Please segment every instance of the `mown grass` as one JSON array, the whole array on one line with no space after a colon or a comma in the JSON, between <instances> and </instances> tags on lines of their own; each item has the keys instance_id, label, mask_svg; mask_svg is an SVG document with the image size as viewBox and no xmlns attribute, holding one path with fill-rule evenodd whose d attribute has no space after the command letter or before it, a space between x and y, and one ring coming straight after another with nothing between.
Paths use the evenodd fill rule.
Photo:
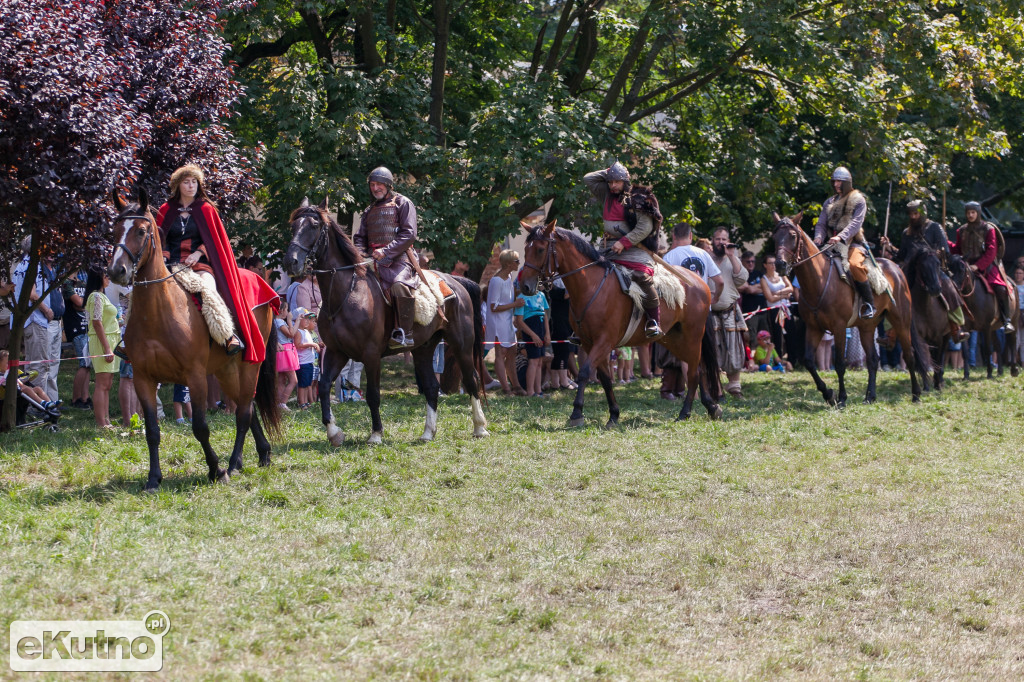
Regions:
<instances>
[{"instance_id":1,"label":"mown grass","mask_svg":"<svg viewBox=\"0 0 1024 682\"><path fill-rule=\"evenodd\" d=\"M866 678L1019 678L1024 671L1021 440L1023 379L975 380L911 405L905 374L881 374L879 403L860 405L866 375L851 373L852 405L844 411L827 410L805 374L744 376L746 399L727 402L724 421L708 423L701 407L689 423L672 423L678 405L659 401L653 381L620 388L622 427L606 432L603 394L589 391L586 429L566 431L569 395L545 399L490 398L490 439L473 440L467 399L442 398L437 442L420 445L424 409L404 366L388 365L384 446L366 447L370 421L363 404L334 407L351 441L330 449L314 413L291 413L271 467L257 470L251 441L246 450L246 472L222 486L207 485L201 453L187 429L164 423L164 485L157 496L141 495L148 460L143 436L98 434L87 415L68 413L62 432L5 435L0 443L0 619L136 618L160 608L172 618L163 674L171 679L450 678L634 678L663 679ZM215 416L214 442L226 455L233 435L228 417Z\"/></svg>"}]
</instances>

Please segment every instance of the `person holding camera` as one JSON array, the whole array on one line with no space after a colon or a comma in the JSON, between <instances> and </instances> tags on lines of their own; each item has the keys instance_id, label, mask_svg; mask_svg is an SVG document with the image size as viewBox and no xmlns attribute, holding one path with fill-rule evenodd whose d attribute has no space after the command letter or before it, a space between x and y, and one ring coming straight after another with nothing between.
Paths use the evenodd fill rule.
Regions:
<instances>
[{"instance_id":1,"label":"person holding camera","mask_svg":"<svg viewBox=\"0 0 1024 682\"><path fill-rule=\"evenodd\" d=\"M729 228L722 226L715 229L712 240L712 259L721 271L722 289L714 292L716 300L711 307L711 322L720 366L727 376L726 391L736 398L742 398L740 375L746 364L745 335L747 328L739 303L740 295L739 286L746 284L749 274L737 257L737 245L730 240Z\"/></svg>"}]
</instances>

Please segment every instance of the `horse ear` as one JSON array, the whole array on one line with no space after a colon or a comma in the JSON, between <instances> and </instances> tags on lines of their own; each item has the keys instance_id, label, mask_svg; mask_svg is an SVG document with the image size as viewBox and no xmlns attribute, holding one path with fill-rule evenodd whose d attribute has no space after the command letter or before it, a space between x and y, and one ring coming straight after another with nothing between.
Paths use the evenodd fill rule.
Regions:
<instances>
[{"instance_id":1,"label":"horse ear","mask_svg":"<svg viewBox=\"0 0 1024 682\"><path fill-rule=\"evenodd\" d=\"M557 224L557 219L554 219L546 225L545 232L546 235L549 236L552 234Z\"/></svg>"},{"instance_id":2,"label":"horse ear","mask_svg":"<svg viewBox=\"0 0 1024 682\"><path fill-rule=\"evenodd\" d=\"M520 226L524 233L528 236L532 233L533 227L530 225L520 220Z\"/></svg>"},{"instance_id":3,"label":"horse ear","mask_svg":"<svg viewBox=\"0 0 1024 682\"><path fill-rule=\"evenodd\" d=\"M802 211L792 218L793 223L797 226L799 227L801 223L803 216L803 211Z\"/></svg>"},{"instance_id":4,"label":"horse ear","mask_svg":"<svg viewBox=\"0 0 1024 682\"><path fill-rule=\"evenodd\" d=\"M300 208L308 208L310 205L308 197L304 197L301 204L300 203Z\"/></svg>"},{"instance_id":5,"label":"horse ear","mask_svg":"<svg viewBox=\"0 0 1024 682\"><path fill-rule=\"evenodd\" d=\"M118 190L115 188L112 192L112 197L113 203L116 209L119 213L124 211L127 205L125 201L121 196Z\"/></svg>"},{"instance_id":6,"label":"horse ear","mask_svg":"<svg viewBox=\"0 0 1024 682\"><path fill-rule=\"evenodd\" d=\"M773 220L775 224L778 224L781 220L781 218L777 212L773 211L772 214Z\"/></svg>"},{"instance_id":7,"label":"horse ear","mask_svg":"<svg viewBox=\"0 0 1024 682\"><path fill-rule=\"evenodd\" d=\"M324 211L328 211L328 197L325 196L325 197L321 203L319 204L319 208Z\"/></svg>"},{"instance_id":8,"label":"horse ear","mask_svg":"<svg viewBox=\"0 0 1024 682\"><path fill-rule=\"evenodd\" d=\"M138 197L140 209L140 214L144 214L148 211L149 205L148 193L144 190L146 189L140 187L138 193Z\"/></svg>"}]
</instances>

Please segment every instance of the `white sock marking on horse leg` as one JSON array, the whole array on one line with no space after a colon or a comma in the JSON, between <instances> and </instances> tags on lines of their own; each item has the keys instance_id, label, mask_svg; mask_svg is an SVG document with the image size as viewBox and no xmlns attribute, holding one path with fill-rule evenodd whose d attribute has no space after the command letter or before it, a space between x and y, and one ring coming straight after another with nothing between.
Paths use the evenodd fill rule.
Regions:
<instances>
[{"instance_id":1,"label":"white sock marking on horse leg","mask_svg":"<svg viewBox=\"0 0 1024 682\"><path fill-rule=\"evenodd\" d=\"M382 433L378 431L374 431L368 439L366 444L373 445L378 445L382 444Z\"/></svg>"},{"instance_id":2,"label":"white sock marking on horse leg","mask_svg":"<svg viewBox=\"0 0 1024 682\"><path fill-rule=\"evenodd\" d=\"M482 403L480 399L474 396L471 400L471 412L474 426L473 437L487 437L489 434L486 428L487 422L482 407Z\"/></svg>"},{"instance_id":3,"label":"white sock marking on horse leg","mask_svg":"<svg viewBox=\"0 0 1024 682\"><path fill-rule=\"evenodd\" d=\"M425 428L420 440L427 441L431 441L436 433L437 419L437 411L428 404L426 411Z\"/></svg>"},{"instance_id":4,"label":"white sock marking on horse leg","mask_svg":"<svg viewBox=\"0 0 1024 682\"><path fill-rule=\"evenodd\" d=\"M330 422L326 425L327 435L329 442L336 447L341 445L344 441L345 437L343 432L336 425L333 414L331 414Z\"/></svg>"}]
</instances>

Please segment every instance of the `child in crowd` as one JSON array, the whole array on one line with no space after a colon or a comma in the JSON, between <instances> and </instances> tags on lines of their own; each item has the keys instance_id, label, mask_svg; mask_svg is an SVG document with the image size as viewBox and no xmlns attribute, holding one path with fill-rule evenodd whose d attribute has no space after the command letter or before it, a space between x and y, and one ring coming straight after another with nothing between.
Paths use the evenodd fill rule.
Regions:
<instances>
[{"instance_id":1,"label":"child in crowd","mask_svg":"<svg viewBox=\"0 0 1024 682\"><path fill-rule=\"evenodd\" d=\"M777 371L784 372L788 370L791 371L792 367L788 361L783 361L778 354L771 340L771 333L767 330L758 331L757 340L758 345L754 352L754 360L761 372Z\"/></svg>"},{"instance_id":2,"label":"child in crowd","mask_svg":"<svg viewBox=\"0 0 1024 682\"><path fill-rule=\"evenodd\" d=\"M312 402L312 393L311 389L316 356L319 351L319 345L314 341L309 329L316 315L301 306L292 311L292 317L296 322L297 330L293 338L298 355L299 368L297 372L298 393L297 398L300 409L307 409Z\"/></svg>"},{"instance_id":3,"label":"child in crowd","mask_svg":"<svg viewBox=\"0 0 1024 682\"><path fill-rule=\"evenodd\" d=\"M177 424L182 425L191 422L192 412L189 389L187 385L174 384L173 391L173 399L174 417Z\"/></svg>"},{"instance_id":4,"label":"child in crowd","mask_svg":"<svg viewBox=\"0 0 1024 682\"><path fill-rule=\"evenodd\" d=\"M33 400L41 404L44 409L48 410L55 408L60 404L56 401L50 401L46 393L40 388L36 387L29 383L18 379L17 384L20 391ZM9 350L0 350L0 386L6 385L10 362L9 359Z\"/></svg>"},{"instance_id":5,"label":"child in crowd","mask_svg":"<svg viewBox=\"0 0 1024 682\"><path fill-rule=\"evenodd\" d=\"M514 309L515 326L521 331L529 361L525 388L528 396L544 397L542 390L542 370L545 345L550 345L551 339L547 312L550 308L544 293L539 291L530 297L519 293L518 300L524 301L523 306Z\"/></svg>"}]
</instances>

